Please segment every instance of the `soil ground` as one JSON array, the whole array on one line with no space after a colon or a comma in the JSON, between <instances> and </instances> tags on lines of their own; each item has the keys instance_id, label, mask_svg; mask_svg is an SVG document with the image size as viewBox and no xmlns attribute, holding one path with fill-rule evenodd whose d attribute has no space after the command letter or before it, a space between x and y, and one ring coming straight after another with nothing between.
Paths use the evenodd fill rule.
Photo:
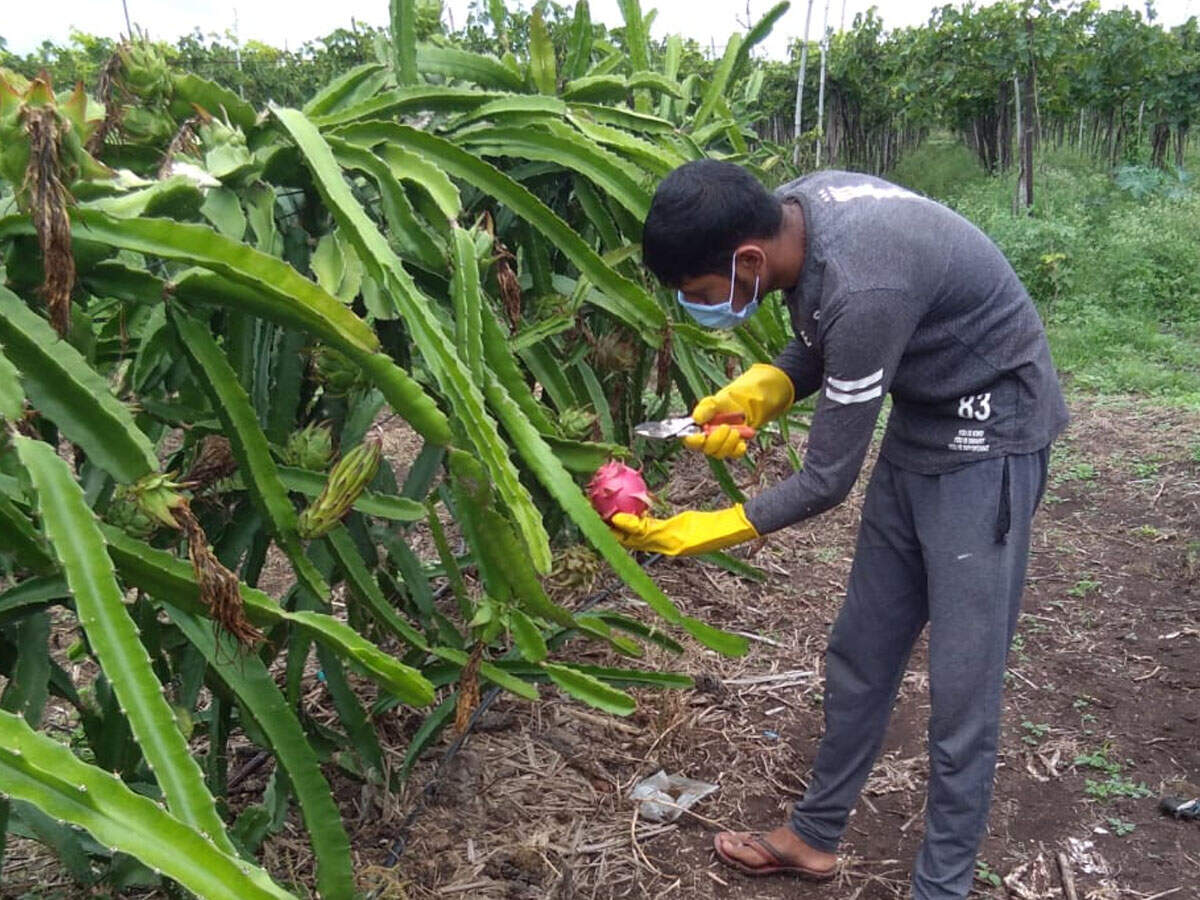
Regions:
<instances>
[{"instance_id":1,"label":"soil ground","mask_svg":"<svg viewBox=\"0 0 1200 900\"><path fill-rule=\"evenodd\" d=\"M551 694L535 707L504 699L493 708L446 773L437 796L412 829L392 885L412 897L547 898L888 898L904 896L923 828L928 702L925 645L914 652L879 761L850 823L839 879L819 888L783 879L748 879L723 867L710 849L717 828L767 829L785 821L789 804L803 792L822 728L822 659L826 635L843 597L865 476L849 502L829 514L750 546L740 556L770 573L759 585L693 559L656 562L652 574L685 612L734 631L755 635L748 656L733 661L695 647L661 661L696 678L695 690L638 693L639 711L627 721L596 716ZM1173 820L1157 812L1158 795L1180 781L1200 782L1200 414L1135 400L1075 400L1074 421L1053 455L1050 487L1038 515L1024 610L1010 656L1003 734L989 834L981 849L974 894L985 897L1063 897L1057 853L1065 853L1079 898L1200 898L1200 823ZM633 783L661 768L718 784L720 788L673 825L642 822L627 795ZM717 493L704 467L678 466L666 495L674 506L702 505ZM385 864L394 839L393 824L380 820L357 843L365 861ZM778 450L760 461L754 482L768 483L786 473L787 462ZM432 761L414 773L414 791L431 778ZM617 608L638 609L628 598Z\"/></svg>"},{"instance_id":2,"label":"soil ground","mask_svg":"<svg viewBox=\"0 0 1200 900\"><path fill-rule=\"evenodd\" d=\"M659 560L651 574L684 612L751 638L748 656L729 660L688 641L682 654L653 650L642 663L690 674L696 688L672 691L636 690L639 710L626 720L595 713L545 687L537 705L499 695L450 764L438 769L452 735L428 751L399 795L381 795L328 768L350 834L363 890L371 898L793 898L873 900L906 896L909 871L922 837L928 695L923 642L914 651L880 759L849 825L838 880L823 886L739 876L716 861L710 846L716 829L768 829L785 821L791 801L802 794L822 729L821 692L826 635L842 600L866 476L847 503L826 515L734 551L769 576L759 584L698 560ZM1064 854L1079 899L1200 898L1200 822L1175 821L1157 812L1158 794L1200 783L1200 413L1138 400L1091 398L1072 402L1074 421L1052 457L1050 487L1038 516L1023 615L1012 647L995 797L973 897L1064 898L1057 854ZM660 768L717 784L718 790L673 824L645 822L628 796L632 785ZM6 856L0 897L75 897L68 878L37 844L14 839ZM311 885L312 859L299 820L264 845L264 863L278 878ZM675 509L721 502L705 465L678 465L663 495ZM398 766L420 718L398 708L378 721L389 762ZM788 474L788 462L778 445L739 471L748 494ZM624 661L597 645L575 642L561 652L565 658L617 666ZM304 704L310 716L329 719L330 702L313 671ZM642 604L618 591L602 605L654 621ZM271 763L242 779L242 800L258 800ZM254 757L254 747L234 747L235 771ZM560 600L570 605L592 590L582 585ZM437 786L423 806L422 789Z\"/></svg>"}]
</instances>

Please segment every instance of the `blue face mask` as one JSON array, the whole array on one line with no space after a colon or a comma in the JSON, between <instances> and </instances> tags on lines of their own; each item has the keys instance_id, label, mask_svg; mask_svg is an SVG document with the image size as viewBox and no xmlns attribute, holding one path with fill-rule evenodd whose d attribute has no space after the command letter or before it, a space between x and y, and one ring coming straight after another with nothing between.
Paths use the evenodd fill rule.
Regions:
<instances>
[{"instance_id":1,"label":"blue face mask","mask_svg":"<svg viewBox=\"0 0 1200 900\"><path fill-rule=\"evenodd\" d=\"M732 308L736 269L736 253L731 270L730 294L726 301L713 305L693 303L686 300L682 291L677 291L677 300L687 313L699 324L706 327L718 329L731 329L745 322L759 307L758 295L759 277L756 277L752 299L740 310L735 312Z\"/></svg>"}]
</instances>

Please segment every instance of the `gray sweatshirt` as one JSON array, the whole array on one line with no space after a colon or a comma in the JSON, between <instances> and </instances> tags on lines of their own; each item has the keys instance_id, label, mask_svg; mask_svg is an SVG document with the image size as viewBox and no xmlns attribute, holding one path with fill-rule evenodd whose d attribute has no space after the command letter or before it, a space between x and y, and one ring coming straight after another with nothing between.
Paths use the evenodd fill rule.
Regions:
<instances>
[{"instance_id":1,"label":"gray sweatshirt","mask_svg":"<svg viewBox=\"0 0 1200 900\"><path fill-rule=\"evenodd\" d=\"M806 259L798 284L785 298L796 336L773 362L793 380L797 400L819 391L801 471L750 500L744 511L761 535L825 511L844 500L861 469L885 393L894 401L880 453L898 467L924 474L945 473L977 459L1041 450L1065 427L1068 417L1042 323L1027 293L1002 253L979 229L948 208L876 177L826 170L792 181L775 191L781 199L802 205L807 237Z\"/></svg>"}]
</instances>

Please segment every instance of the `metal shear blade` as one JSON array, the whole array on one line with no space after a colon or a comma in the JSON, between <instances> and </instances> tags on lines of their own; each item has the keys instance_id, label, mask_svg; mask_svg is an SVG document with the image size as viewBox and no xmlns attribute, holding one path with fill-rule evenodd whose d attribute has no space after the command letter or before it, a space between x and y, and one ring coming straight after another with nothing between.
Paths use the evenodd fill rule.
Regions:
<instances>
[{"instance_id":1,"label":"metal shear blade","mask_svg":"<svg viewBox=\"0 0 1200 900\"><path fill-rule=\"evenodd\" d=\"M662 420L644 422L635 426L634 433L640 436L655 439L670 439L700 433L701 429L689 415L684 417L675 417Z\"/></svg>"}]
</instances>

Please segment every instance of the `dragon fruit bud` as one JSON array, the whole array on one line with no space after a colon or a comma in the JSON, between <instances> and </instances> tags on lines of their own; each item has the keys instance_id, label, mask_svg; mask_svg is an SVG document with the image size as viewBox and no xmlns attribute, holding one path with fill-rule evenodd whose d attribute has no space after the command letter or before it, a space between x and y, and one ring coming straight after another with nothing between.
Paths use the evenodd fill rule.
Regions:
<instances>
[{"instance_id":1,"label":"dragon fruit bud","mask_svg":"<svg viewBox=\"0 0 1200 900\"><path fill-rule=\"evenodd\" d=\"M596 471L588 485L588 496L594 508L605 521L610 521L615 514L619 512L640 516L650 507L651 499L640 471L614 460L608 462Z\"/></svg>"}]
</instances>

